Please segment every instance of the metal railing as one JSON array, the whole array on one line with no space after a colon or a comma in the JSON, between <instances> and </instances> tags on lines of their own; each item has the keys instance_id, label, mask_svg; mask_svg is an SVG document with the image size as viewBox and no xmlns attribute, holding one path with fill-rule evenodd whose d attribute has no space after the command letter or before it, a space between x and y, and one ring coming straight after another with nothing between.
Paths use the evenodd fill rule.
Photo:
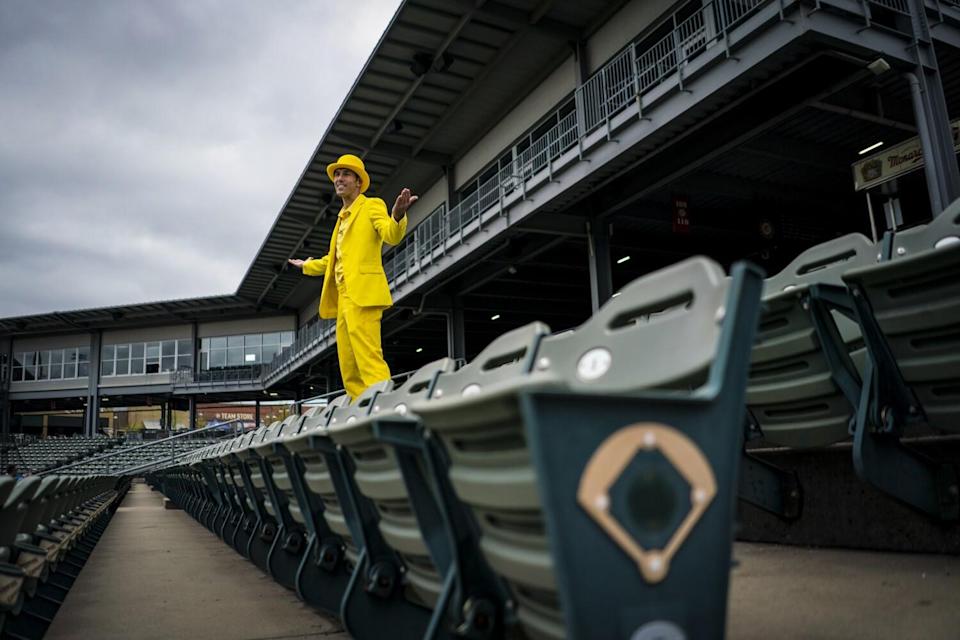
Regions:
<instances>
[{"instance_id":1,"label":"metal railing","mask_svg":"<svg viewBox=\"0 0 960 640\"><path fill-rule=\"evenodd\" d=\"M40 476L54 473L59 474L66 470L97 462L151 447L161 450L164 445L173 445L174 442L189 438L195 437L199 434L220 430L225 426L242 422L242 418L225 422L189 431L145 444L118 448L106 454L94 456L54 468L45 470L35 475ZM175 448L171 446L171 458L174 454ZM234 428L231 435L236 435Z\"/></svg>"},{"instance_id":2,"label":"metal railing","mask_svg":"<svg viewBox=\"0 0 960 640\"><path fill-rule=\"evenodd\" d=\"M183 387L196 385L215 386L233 386L244 383L259 383L262 379L263 365L248 365L250 366L195 371L191 369L181 369L175 372L174 387Z\"/></svg>"},{"instance_id":3,"label":"metal railing","mask_svg":"<svg viewBox=\"0 0 960 640\"><path fill-rule=\"evenodd\" d=\"M667 16L659 25L672 24L669 34L650 45L632 44L616 55L575 91L573 109L567 101L544 120L555 118L555 124L537 137L529 136L496 157L511 154L513 161L479 184L475 190L450 209L439 207L420 222L404 240L388 254L384 267L387 278L393 288L420 272L482 228L484 214L492 210L505 211L507 205L527 197L528 184L542 173L552 174L553 164L566 154L579 148L585 138L600 128L608 127L612 118L639 100L640 96L680 71L682 66L714 44L722 41L729 45L729 33L762 5L771 4L774 0L714 0L691 13L686 6ZM296 341L262 369L264 380L332 335L334 322L320 321L300 329Z\"/></svg>"},{"instance_id":4,"label":"metal railing","mask_svg":"<svg viewBox=\"0 0 960 640\"><path fill-rule=\"evenodd\" d=\"M551 127L534 138L532 133L495 157L502 158L509 155L514 160L482 182L457 205L449 209L439 208L423 219L402 242L387 255L384 268L392 289L396 288L481 230L484 223L528 195L543 174L551 178L554 170L572 151L577 150L576 160L581 160L587 138L605 130L609 137L614 119L634 103L641 117L645 96L670 79L676 79L681 90L691 63L711 49L729 54L735 40L733 32L765 6L776 5L782 20L785 7L797 0L714 0L705 4L698 0L682 6L653 26L647 34L665 33L662 37L650 36L628 45L575 90L572 109L568 100L540 122L556 121ZM309 337L300 338L265 369L264 379L331 334L329 329L319 328ZM899 12L910 13L908 0L862 0ZM941 0L959 7L960 0Z\"/></svg>"}]
</instances>

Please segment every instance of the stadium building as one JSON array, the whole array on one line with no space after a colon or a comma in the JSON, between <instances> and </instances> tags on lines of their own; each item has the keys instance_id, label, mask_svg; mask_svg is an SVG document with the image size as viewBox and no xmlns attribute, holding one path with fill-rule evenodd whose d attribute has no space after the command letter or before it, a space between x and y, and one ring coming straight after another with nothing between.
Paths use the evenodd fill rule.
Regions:
<instances>
[{"instance_id":1,"label":"stadium building","mask_svg":"<svg viewBox=\"0 0 960 640\"><path fill-rule=\"evenodd\" d=\"M111 407L160 407L160 426L173 429L175 410L195 429L200 405L251 403L259 426L261 402L331 400L341 390L333 323L316 317L322 279L305 277L286 260L325 254L340 206L324 168L344 152L361 155L372 178L371 194L390 202L404 186L419 194L405 239L382 256L395 305L383 315L384 356L395 374L411 373L446 356L459 365L473 363L494 340L540 320L552 335L581 326L638 278L702 255L729 273L745 260L780 278L807 276L834 264L826 258L797 264L798 257L861 233L876 264L885 236L927 224L960 197L956 154L960 136L960 3L950 0L491 0L410 0L402 2L286 199L234 294L0 319L0 419L4 435L36 431L36 415L70 414L58 431L94 439ZM885 482L870 469L855 472L848 433L857 418L844 403L852 397L835 371L818 401L803 404L779 388L803 371L755 351L747 398L754 447L779 447L741 470L741 483L755 481L756 496L741 508L741 536L754 540L957 555L956 474L883 451L889 464L918 464L906 472L928 480ZM493 573L506 576L510 610L530 637L584 636L569 592L533 588L493 560ZM915 391L930 422L921 429L919 449L955 463L960 457L954 439L960 402L956 355L925 363L937 381ZM182 473L174 490L161 473L150 480L211 528L216 520L181 492L192 480ZM960 311L945 305L943 326L916 339L945 349L960 329ZM698 304L692 293L637 312L617 326L651 324L656 314ZM705 637L705 627L686 627L680 612L666 634L633 637ZM916 636L938 637L943 608L934 607ZM939 277L956 285L960 267L955 251ZM870 339L851 338L839 327L851 354L871 347ZM418 554L402 552L406 579L415 580ZM411 600L429 612L428 589L417 583ZM700 341L678 320L673 339ZM812 622L791 637L814 637L822 627ZM671 367L639 354L635 367ZM864 253L854 247L839 257L858 264ZM777 379L761 383L758 376L777 367ZM354 564L363 547L352 529ZM760 323L761 338L775 328L770 318ZM615 635L629 638L636 629L626 623ZM516 536L538 525L516 521ZM715 325L735 310L721 306ZM149 456L130 463L150 467Z\"/></svg>"}]
</instances>

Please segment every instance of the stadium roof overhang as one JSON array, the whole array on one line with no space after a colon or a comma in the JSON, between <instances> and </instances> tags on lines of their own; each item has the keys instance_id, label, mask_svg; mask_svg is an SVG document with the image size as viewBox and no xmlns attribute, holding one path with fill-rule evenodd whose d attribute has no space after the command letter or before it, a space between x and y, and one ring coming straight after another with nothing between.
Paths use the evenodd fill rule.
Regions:
<instances>
[{"instance_id":1,"label":"stadium roof overhang","mask_svg":"<svg viewBox=\"0 0 960 640\"><path fill-rule=\"evenodd\" d=\"M257 310L249 300L236 295L221 295L208 297L150 302L138 304L66 311L7 318L0 318L0 335L34 335L50 333L81 332L110 328L131 327L230 319L254 315Z\"/></svg>"},{"instance_id":2,"label":"stadium roof overhang","mask_svg":"<svg viewBox=\"0 0 960 640\"><path fill-rule=\"evenodd\" d=\"M352 152L363 156L372 180L371 194L389 199L403 186L424 190L539 83L571 50L571 44L588 36L624 4L624 0L415 0L402 3L305 167L241 283L237 295L267 307L300 307L318 294L316 281L307 283L286 265L287 258L321 254L328 243L338 205L324 168L343 153Z\"/></svg>"},{"instance_id":3,"label":"stadium roof overhang","mask_svg":"<svg viewBox=\"0 0 960 640\"><path fill-rule=\"evenodd\" d=\"M570 52L572 43L589 35L624 4L623 0L415 0L401 4L288 196L259 251L243 277L236 294L50 313L0 319L0 335L38 334L197 321L257 315L265 312L290 313L317 295L316 282L305 283L298 273L287 269L286 258L321 253L328 242L336 209L324 166L346 152L362 155L372 179L371 195L389 195L404 185L424 189L486 132Z\"/></svg>"}]
</instances>

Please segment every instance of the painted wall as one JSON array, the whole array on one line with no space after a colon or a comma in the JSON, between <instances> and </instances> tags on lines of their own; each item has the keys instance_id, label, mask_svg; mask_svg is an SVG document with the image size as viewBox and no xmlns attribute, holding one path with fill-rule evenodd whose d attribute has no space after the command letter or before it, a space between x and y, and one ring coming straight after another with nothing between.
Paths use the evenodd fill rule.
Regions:
<instances>
[{"instance_id":1,"label":"painted wall","mask_svg":"<svg viewBox=\"0 0 960 640\"><path fill-rule=\"evenodd\" d=\"M320 296L318 292L318 296L299 311L299 326L303 326L312 321L318 316Z\"/></svg>"},{"instance_id":2,"label":"painted wall","mask_svg":"<svg viewBox=\"0 0 960 640\"><path fill-rule=\"evenodd\" d=\"M63 380L23 381L17 382L11 381L10 386L11 393L16 392L52 391L69 390L78 392L65 394L67 396L71 396L75 395L79 396L86 395L88 387L88 377L78 378Z\"/></svg>"},{"instance_id":3,"label":"painted wall","mask_svg":"<svg viewBox=\"0 0 960 640\"><path fill-rule=\"evenodd\" d=\"M14 338L13 343L13 352L37 351L39 350L89 346L91 342L91 338L89 333L79 333L40 337Z\"/></svg>"},{"instance_id":4,"label":"painted wall","mask_svg":"<svg viewBox=\"0 0 960 640\"><path fill-rule=\"evenodd\" d=\"M185 324L183 325L173 325L147 328L104 331L101 344L105 345L177 339L189 339L191 335L191 325Z\"/></svg>"},{"instance_id":5,"label":"painted wall","mask_svg":"<svg viewBox=\"0 0 960 640\"><path fill-rule=\"evenodd\" d=\"M233 320L205 323L198 325L198 338L206 337L237 335L295 330L296 321L292 315L277 316L239 320ZM185 337L190 338L189 334Z\"/></svg>"},{"instance_id":6,"label":"painted wall","mask_svg":"<svg viewBox=\"0 0 960 640\"><path fill-rule=\"evenodd\" d=\"M587 60L589 72L592 73L598 69L622 48L650 26L658 22L677 4L674 0L634 0L623 7L587 40Z\"/></svg>"},{"instance_id":7,"label":"painted wall","mask_svg":"<svg viewBox=\"0 0 960 640\"><path fill-rule=\"evenodd\" d=\"M552 73L460 159L456 165L456 179L458 189L474 177L518 139L523 133L557 106L576 86L576 63L572 53ZM677 3L673 0L634 0L623 7L588 39L586 50L588 68L590 73L594 72L627 44L649 27L663 18Z\"/></svg>"},{"instance_id":8,"label":"painted wall","mask_svg":"<svg viewBox=\"0 0 960 640\"><path fill-rule=\"evenodd\" d=\"M572 55L568 58L496 125L456 163L456 172L455 177L459 188L472 179L486 166L512 144L528 129L539 120L545 116L567 95L574 90L576 81L574 60Z\"/></svg>"},{"instance_id":9,"label":"painted wall","mask_svg":"<svg viewBox=\"0 0 960 640\"><path fill-rule=\"evenodd\" d=\"M431 187L421 194L419 200L409 212L408 233L427 216L435 210L440 205L446 201L447 197L447 180L445 176L435 182Z\"/></svg>"}]
</instances>

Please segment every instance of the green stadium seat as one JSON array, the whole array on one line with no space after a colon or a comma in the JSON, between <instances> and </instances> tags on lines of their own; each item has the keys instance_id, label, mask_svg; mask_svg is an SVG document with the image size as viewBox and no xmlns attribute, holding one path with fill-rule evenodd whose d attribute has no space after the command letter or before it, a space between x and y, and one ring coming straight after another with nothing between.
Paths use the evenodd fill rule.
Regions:
<instances>
[{"instance_id":1,"label":"green stadium seat","mask_svg":"<svg viewBox=\"0 0 960 640\"><path fill-rule=\"evenodd\" d=\"M491 567L510 584L521 630L530 638L626 637L657 624L669 625L689 637L722 635L730 559L734 490L743 432L743 401L748 357L759 306L760 276L749 268L737 267L731 286L720 267L705 258L690 259L629 284L578 330L543 339L539 346L519 342L485 352L461 371L440 376L429 399L412 405L427 431L441 438L450 460L449 479L457 495L471 510L481 530L479 549ZM625 475L596 496L584 496L585 486L594 491L608 459L616 459ZM627 523L626 532L612 533L618 518ZM630 507L628 496L642 500L642 507ZM626 446L639 447L635 453L621 454Z\"/></svg>"},{"instance_id":2,"label":"green stadium seat","mask_svg":"<svg viewBox=\"0 0 960 640\"><path fill-rule=\"evenodd\" d=\"M862 408L854 441L854 464L860 476L908 504L938 519L953 520L960 518L960 500L956 468L929 459L901 445L901 436L917 424L942 432L960 432L960 258L960 200L956 201L927 225L894 235L890 261L849 271L842 276L850 291L872 365L865 374Z\"/></svg>"}]
</instances>

